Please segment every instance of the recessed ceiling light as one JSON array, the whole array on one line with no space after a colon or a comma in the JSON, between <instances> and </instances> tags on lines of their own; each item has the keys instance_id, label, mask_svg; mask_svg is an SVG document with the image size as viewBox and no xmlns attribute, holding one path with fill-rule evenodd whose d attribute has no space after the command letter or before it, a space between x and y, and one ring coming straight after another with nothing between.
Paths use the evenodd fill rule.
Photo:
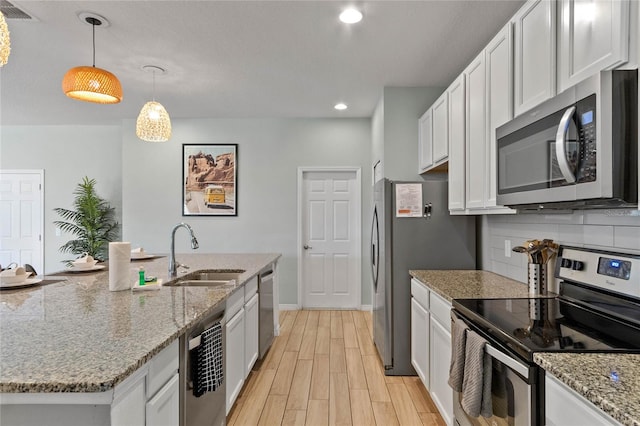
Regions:
<instances>
[{"instance_id":1,"label":"recessed ceiling light","mask_svg":"<svg viewBox=\"0 0 640 426\"><path fill-rule=\"evenodd\" d=\"M352 24L362 21L363 16L362 12L354 8L350 8L344 10L339 16L339 18L343 23Z\"/></svg>"},{"instance_id":2,"label":"recessed ceiling light","mask_svg":"<svg viewBox=\"0 0 640 426\"><path fill-rule=\"evenodd\" d=\"M340 111L345 110L348 108L346 104L344 103L339 103L335 105L334 108L335 109Z\"/></svg>"}]
</instances>

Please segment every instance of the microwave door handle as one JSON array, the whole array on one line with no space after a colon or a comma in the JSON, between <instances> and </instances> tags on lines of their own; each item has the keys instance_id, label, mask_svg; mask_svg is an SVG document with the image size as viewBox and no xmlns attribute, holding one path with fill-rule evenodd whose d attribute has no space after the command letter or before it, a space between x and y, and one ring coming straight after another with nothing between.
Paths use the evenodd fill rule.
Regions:
<instances>
[{"instance_id":1,"label":"microwave door handle","mask_svg":"<svg viewBox=\"0 0 640 426\"><path fill-rule=\"evenodd\" d=\"M574 105L566 110L561 119L557 131L555 149L559 168L565 180L569 183L575 183L576 179L574 173L572 172L567 159L566 152L566 137L568 133L569 124L576 109Z\"/></svg>"}]
</instances>

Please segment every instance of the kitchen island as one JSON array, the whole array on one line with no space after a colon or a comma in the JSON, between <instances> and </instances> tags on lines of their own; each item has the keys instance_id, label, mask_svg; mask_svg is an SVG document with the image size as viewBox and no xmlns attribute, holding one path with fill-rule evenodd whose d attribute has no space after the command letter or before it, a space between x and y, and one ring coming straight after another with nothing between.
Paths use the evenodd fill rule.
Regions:
<instances>
[{"instance_id":1,"label":"kitchen island","mask_svg":"<svg viewBox=\"0 0 640 426\"><path fill-rule=\"evenodd\" d=\"M244 270L235 284L216 288L164 286L158 290L109 292L108 269L93 272L56 274L45 277L45 281L61 280L55 283L16 290L3 290L0 294L0 404L63 403L76 397L103 403L113 397L113 389L180 337L192 325L212 311L230 295L259 273L261 269L277 261L280 254L178 254L179 261L190 266L189 271L205 269L228 270ZM138 277L138 267L144 267L146 274L155 276L168 283L168 257L161 256L153 259L131 262L132 285Z\"/></svg>"}]
</instances>

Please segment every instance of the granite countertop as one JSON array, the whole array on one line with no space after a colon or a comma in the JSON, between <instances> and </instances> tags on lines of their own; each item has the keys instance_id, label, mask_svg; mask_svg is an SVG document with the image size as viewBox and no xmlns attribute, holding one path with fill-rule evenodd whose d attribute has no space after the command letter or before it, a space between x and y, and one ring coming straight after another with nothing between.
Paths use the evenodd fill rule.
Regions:
<instances>
[{"instance_id":1,"label":"granite countertop","mask_svg":"<svg viewBox=\"0 0 640 426\"><path fill-rule=\"evenodd\" d=\"M472 270L410 270L410 275L417 279L443 298L450 302L454 299L499 298L524 298L531 297L526 284L488 271ZM556 297L555 293L548 293L548 297Z\"/></svg>"},{"instance_id":2,"label":"granite countertop","mask_svg":"<svg viewBox=\"0 0 640 426\"><path fill-rule=\"evenodd\" d=\"M640 405L639 401L640 389L640 354L586 353L580 354L574 353L536 353L533 360L540 366L615 419L624 425L640 425Z\"/></svg>"},{"instance_id":3,"label":"granite countertop","mask_svg":"<svg viewBox=\"0 0 640 426\"><path fill-rule=\"evenodd\" d=\"M280 254L177 254L177 260L190 266L190 271L202 269L244 269L236 285L215 288L167 286L155 291L126 291L111 292L108 288L108 270L81 273L55 274L60 282L21 289L0 291L0 392L100 392L109 390L130 375L182 334L200 318L210 312L231 293L242 286L263 268L279 258ZM153 275L168 283L168 256L131 262L131 282L136 281L138 268L143 265L147 275Z\"/></svg>"},{"instance_id":4,"label":"granite countertop","mask_svg":"<svg viewBox=\"0 0 640 426\"><path fill-rule=\"evenodd\" d=\"M640 394L640 354L588 353L551 353L539 352L534 355L534 361L546 371L564 383L622 424L640 426L640 402L638 398ZM531 297L525 284L487 271L467 270L411 270L410 275L447 300L471 298L522 298ZM612 380L611 371L617 371L618 381ZM548 297L556 297L555 293L549 293Z\"/></svg>"}]
</instances>

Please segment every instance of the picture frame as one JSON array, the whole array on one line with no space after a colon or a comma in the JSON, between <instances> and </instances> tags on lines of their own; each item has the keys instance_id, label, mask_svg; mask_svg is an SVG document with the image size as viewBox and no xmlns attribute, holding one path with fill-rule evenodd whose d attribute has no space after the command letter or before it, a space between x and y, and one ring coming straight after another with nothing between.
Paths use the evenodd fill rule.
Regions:
<instances>
[{"instance_id":1,"label":"picture frame","mask_svg":"<svg viewBox=\"0 0 640 426\"><path fill-rule=\"evenodd\" d=\"M182 144L183 163L182 180L182 199L183 207L182 216L237 216L237 162L238 144Z\"/></svg>"}]
</instances>

